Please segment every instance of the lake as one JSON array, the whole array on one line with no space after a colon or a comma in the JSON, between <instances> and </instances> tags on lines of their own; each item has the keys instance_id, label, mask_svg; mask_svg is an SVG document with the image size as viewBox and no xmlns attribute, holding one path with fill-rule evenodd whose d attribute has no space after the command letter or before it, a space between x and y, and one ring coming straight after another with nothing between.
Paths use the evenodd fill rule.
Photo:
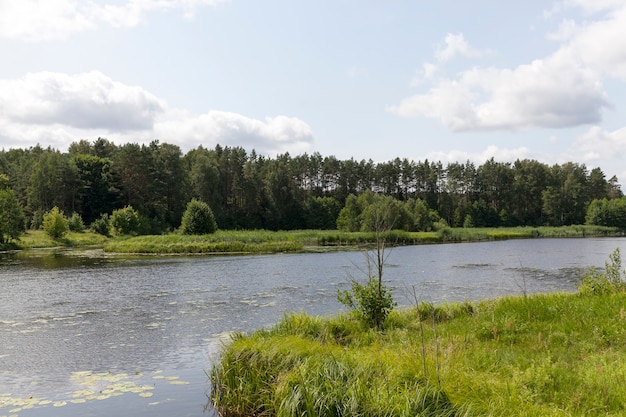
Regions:
<instances>
[{"instance_id":1,"label":"lake","mask_svg":"<svg viewBox=\"0 0 626 417\"><path fill-rule=\"evenodd\" d=\"M85 251L36 251L0 254L0 416L109 416L114 414L140 416L206 416L215 414L206 404L210 387L206 373L231 332L252 330L272 325L286 313L301 311L316 315L334 314L345 309L336 301L336 290L349 288L350 278L365 280L367 275L365 255L359 252L221 257L127 257L108 255L98 250ZM613 249L626 250L626 238L538 239L399 247L389 251L383 277L394 290L394 297L401 306L411 305L416 300L434 302L476 300L510 294L562 291L573 291L582 271L592 266L603 267Z\"/></svg>"}]
</instances>

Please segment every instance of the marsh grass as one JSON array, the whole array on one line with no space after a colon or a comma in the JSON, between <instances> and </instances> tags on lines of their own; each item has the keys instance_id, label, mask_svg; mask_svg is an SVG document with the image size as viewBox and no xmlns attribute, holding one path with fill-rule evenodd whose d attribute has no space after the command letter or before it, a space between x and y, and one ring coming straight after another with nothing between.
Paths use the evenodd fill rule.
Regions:
<instances>
[{"instance_id":1,"label":"marsh grass","mask_svg":"<svg viewBox=\"0 0 626 417\"><path fill-rule=\"evenodd\" d=\"M62 239L53 239L42 230L29 230L22 235L16 245L15 249L33 249L59 247L75 247L98 246L105 244L108 239L104 236L89 231L79 232L75 232L69 231Z\"/></svg>"},{"instance_id":2,"label":"marsh grass","mask_svg":"<svg viewBox=\"0 0 626 417\"><path fill-rule=\"evenodd\" d=\"M236 337L224 349L220 362L211 371L213 401L223 415L330 416L411 416L420 415L443 416L618 416L626 413L626 295L622 293L589 296L569 293L555 293L503 298L481 302L424 306L391 313L384 333L366 328L350 314L329 318L312 317L302 314L287 315L274 328ZM437 334L436 347L432 320L419 320L425 316L434 317ZM424 343L420 334L420 323L424 328Z\"/></svg>"},{"instance_id":3,"label":"marsh grass","mask_svg":"<svg viewBox=\"0 0 626 417\"><path fill-rule=\"evenodd\" d=\"M327 230L270 231L266 230L218 230L215 234L201 235L183 235L175 233L160 235L109 238L89 231L68 233L63 239L53 240L40 230L30 230L21 236L20 240L12 243L8 249L50 248L61 246L68 247L103 246L106 252L158 254L265 253L296 252L319 252L339 250L360 250L374 247L376 240L375 232L346 232ZM464 242L541 237L623 236L619 229L597 226L568 226L555 228L551 227L491 228L447 228L434 232L410 232L394 230L383 233L388 246L395 246L451 242Z\"/></svg>"}]
</instances>

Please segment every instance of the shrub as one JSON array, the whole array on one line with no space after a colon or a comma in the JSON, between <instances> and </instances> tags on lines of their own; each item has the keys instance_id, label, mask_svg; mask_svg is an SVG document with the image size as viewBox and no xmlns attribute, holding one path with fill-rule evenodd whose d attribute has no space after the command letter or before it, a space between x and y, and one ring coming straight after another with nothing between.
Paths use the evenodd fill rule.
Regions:
<instances>
[{"instance_id":1,"label":"shrub","mask_svg":"<svg viewBox=\"0 0 626 417\"><path fill-rule=\"evenodd\" d=\"M113 229L117 235L127 235L138 234L141 229L141 219L139 213L130 206L127 206L122 209L114 210L110 218L110 222Z\"/></svg>"},{"instance_id":2,"label":"shrub","mask_svg":"<svg viewBox=\"0 0 626 417\"><path fill-rule=\"evenodd\" d=\"M68 220L68 226L70 231L77 232L83 232L85 227L84 224L82 217L77 213L75 211L70 218Z\"/></svg>"},{"instance_id":3,"label":"shrub","mask_svg":"<svg viewBox=\"0 0 626 417\"><path fill-rule=\"evenodd\" d=\"M48 212L43 216L43 227L45 232L52 238L56 240L60 239L66 235L69 229L68 222L64 215L62 211L55 207Z\"/></svg>"},{"instance_id":4,"label":"shrub","mask_svg":"<svg viewBox=\"0 0 626 417\"><path fill-rule=\"evenodd\" d=\"M38 209L33 212L32 217L30 224L30 228L34 230L38 230L42 228L43 226L43 221L44 211L40 209Z\"/></svg>"},{"instance_id":5,"label":"shrub","mask_svg":"<svg viewBox=\"0 0 626 417\"><path fill-rule=\"evenodd\" d=\"M616 248L609 256L610 263L605 261L605 273L598 272L595 268L591 268L583 277L581 281L578 285L578 292L583 295L603 295L626 291L626 272L622 268L620 248Z\"/></svg>"},{"instance_id":6,"label":"shrub","mask_svg":"<svg viewBox=\"0 0 626 417\"><path fill-rule=\"evenodd\" d=\"M366 284L362 284L353 279L351 291L345 290L338 291L337 296L338 301L355 311L359 316L367 325L381 329L388 315L396 305L393 299L391 291L387 286L380 282L377 277L372 276Z\"/></svg>"},{"instance_id":7,"label":"shrub","mask_svg":"<svg viewBox=\"0 0 626 417\"><path fill-rule=\"evenodd\" d=\"M108 214L104 213L97 219L91 224L90 229L94 232L106 236L110 236L110 220Z\"/></svg>"},{"instance_id":8,"label":"shrub","mask_svg":"<svg viewBox=\"0 0 626 417\"><path fill-rule=\"evenodd\" d=\"M195 198L188 203L182 218L181 230L183 234L190 235L200 235L214 233L217 229L217 225L212 211L208 204Z\"/></svg>"}]
</instances>

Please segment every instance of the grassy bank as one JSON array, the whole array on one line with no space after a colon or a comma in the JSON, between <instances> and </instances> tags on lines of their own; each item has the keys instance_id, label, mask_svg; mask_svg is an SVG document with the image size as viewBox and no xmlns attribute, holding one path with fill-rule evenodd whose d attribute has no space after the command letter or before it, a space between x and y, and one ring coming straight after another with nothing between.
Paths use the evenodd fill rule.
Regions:
<instances>
[{"instance_id":1,"label":"grassy bank","mask_svg":"<svg viewBox=\"0 0 626 417\"><path fill-rule=\"evenodd\" d=\"M301 314L287 316L273 328L235 337L225 348L220 361L212 372L213 400L224 416L355 416L607 416L626 415L626 294L590 295L556 293L519 297L510 297L475 303L453 304L434 307L426 305L391 314L384 332L367 329L349 314L334 318L311 317Z\"/></svg>"},{"instance_id":2,"label":"grassy bank","mask_svg":"<svg viewBox=\"0 0 626 417\"><path fill-rule=\"evenodd\" d=\"M64 247L77 248L91 246L102 246L105 251L115 253L168 254L270 253L293 252L309 252L354 249L362 248L375 242L376 238L374 232L345 232L330 230L281 231L253 230L240 231L226 230L219 230L214 234L199 236L190 236L173 233L160 235L129 237L121 236L110 238L88 231L79 233L71 232L61 240L55 240L46 235L42 230L30 230L21 236L19 241L8 244L4 249L23 249ZM445 228L439 231L425 232L415 232L393 231L387 233L387 243L394 245L410 245L451 242L465 242L527 238L550 237L622 236L624 233L620 229L596 226L566 226L560 227L473 228Z\"/></svg>"},{"instance_id":3,"label":"grassy bank","mask_svg":"<svg viewBox=\"0 0 626 417\"><path fill-rule=\"evenodd\" d=\"M30 230L20 236L19 241L11 243L7 249L36 249L62 247L77 248L95 246L103 246L109 239L106 237L89 231L81 232L69 232L66 236L61 239L57 240L51 238L42 230Z\"/></svg>"},{"instance_id":4,"label":"grassy bank","mask_svg":"<svg viewBox=\"0 0 626 417\"><path fill-rule=\"evenodd\" d=\"M154 236L142 236L127 238L117 238L108 242L105 246L106 252L163 254L257 253L296 252L359 248L373 243L376 239L374 232L346 232L327 230L284 231L276 232L261 230L237 231L220 231L214 234L199 236L189 236L177 234ZM518 238L611 236L623 235L619 229L595 226L567 226L561 227L476 228L447 228L434 232L415 232L393 231L387 233L386 242L398 245L410 245L432 243L513 239Z\"/></svg>"}]
</instances>

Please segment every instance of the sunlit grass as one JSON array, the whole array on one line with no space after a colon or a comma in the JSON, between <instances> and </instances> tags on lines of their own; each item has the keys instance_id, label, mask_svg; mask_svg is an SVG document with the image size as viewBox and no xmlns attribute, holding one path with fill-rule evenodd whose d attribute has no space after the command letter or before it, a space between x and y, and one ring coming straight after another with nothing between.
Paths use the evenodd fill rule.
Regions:
<instances>
[{"instance_id":1,"label":"sunlit grass","mask_svg":"<svg viewBox=\"0 0 626 417\"><path fill-rule=\"evenodd\" d=\"M479 302L437 306L434 325L431 306L422 306L419 312L414 308L392 313L384 333L366 329L350 315L330 318L311 317L302 314L288 315L272 329L239 336L225 346L221 360L212 371L213 401L224 415L268 415L293 416L297 415L476 416L618 416L626 413L626 295L584 296L577 294L556 293L504 298Z\"/></svg>"},{"instance_id":2,"label":"sunlit grass","mask_svg":"<svg viewBox=\"0 0 626 417\"><path fill-rule=\"evenodd\" d=\"M62 238L57 240L51 238L42 230L29 230L21 235L19 241L16 242L16 248L23 249L62 247L75 247L100 246L106 243L109 239L106 237L89 231L81 232L70 232Z\"/></svg>"},{"instance_id":3,"label":"sunlit grass","mask_svg":"<svg viewBox=\"0 0 626 417\"><path fill-rule=\"evenodd\" d=\"M160 254L278 253L283 252L309 252L360 249L373 245L376 240L375 232L345 232L334 230L307 230L285 231L251 230L218 230L215 234L190 236L174 233L159 235L129 237L119 236L110 238L88 231L79 233L71 232L62 239L55 240L46 235L43 230L30 230L21 236L20 240L10 245L13 249L48 248L61 246L68 247L103 246L106 252ZM474 228L445 228L439 231L423 232L410 232L395 230L384 233L388 245L411 245L450 242L464 242L526 238L552 237L620 236L624 234L619 229L597 226L567 226L561 227Z\"/></svg>"}]
</instances>

